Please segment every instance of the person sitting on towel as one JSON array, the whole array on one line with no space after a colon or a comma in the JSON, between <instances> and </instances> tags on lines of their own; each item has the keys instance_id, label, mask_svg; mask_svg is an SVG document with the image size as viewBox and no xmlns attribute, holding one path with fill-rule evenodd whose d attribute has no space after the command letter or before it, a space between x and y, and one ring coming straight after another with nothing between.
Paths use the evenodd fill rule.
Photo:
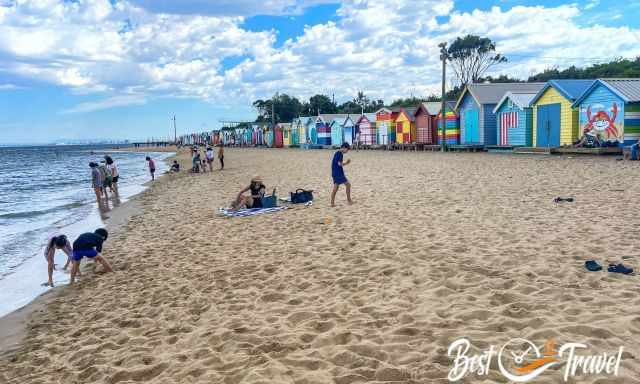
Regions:
<instances>
[{"instance_id":1,"label":"person sitting on towel","mask_svg":"<svg viewBox=\"0 0 640 384\"><path fill-rule=\"evenodd\" d=\"M262 208L262 198L265 194L266 187L263 183L263 179L259 176L257 176L251 179L251 183L240 191L235 201L232 205L233 209L240 209L244 207L249 208ZM249 191L251 193L248 195L243 195Z\"/></svg>"}]
</instances>

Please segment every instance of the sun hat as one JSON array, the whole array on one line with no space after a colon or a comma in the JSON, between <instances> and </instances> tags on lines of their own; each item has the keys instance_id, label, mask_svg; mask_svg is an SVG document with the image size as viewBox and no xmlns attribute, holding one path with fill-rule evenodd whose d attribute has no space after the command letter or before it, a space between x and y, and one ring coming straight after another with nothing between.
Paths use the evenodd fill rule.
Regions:
<instances>
[{"instance_id":1,"label":"sun hat","mask_svg":"<svg viewBox=\"0 0 640 384\"><path fill-rule=\"evenodd\" d=\"M254 176L251 180L251 182L257 182L262 183L263 181L262 177L260 176Z\"/></svg>"}]
</instances>

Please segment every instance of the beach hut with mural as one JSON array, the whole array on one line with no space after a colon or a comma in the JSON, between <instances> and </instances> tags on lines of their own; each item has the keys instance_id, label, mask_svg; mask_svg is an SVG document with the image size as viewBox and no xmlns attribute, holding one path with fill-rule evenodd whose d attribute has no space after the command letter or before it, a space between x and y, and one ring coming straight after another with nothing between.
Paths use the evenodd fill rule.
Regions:
<instances>
[{"instance_id":1,"label":"beach hut with mural","mask_svg":"<svg viewBox=\"0 0 640 384\"><path fill-rule=\"evenodd\" d=\"M523 92L536 93L544 87L544 83L483 83L481 84L470 84L465 87L456 104L455 109L458 113L460 124L460 141L462 145L469 146L493 146L497 145L497 121L495 113L493 112L497 104L507 92Z\"/></svg>"},{"instance_id":2,"label":"beach hut with mural","mask_svg":"<svg viewBox=\"0 0 640 384\"><path fill-rule=\"evenodd\" d=\"M395 144L410 144L416 140L416 131L415 116L416 108L412 107L402 107L397 109L397 115L395 119Z\"/></svg>"},{"instance_id":3,"label":"beach hut with mural","mask_svg":"<svg viewBox=\"0 0 640 384\"><path fill-rule=\"evenodd\" d=\"M377 138L378 144L383 145L389 145L395 143L395 120L398 116L398 112L388 108L384 107L375 112L376 118Z\"/></svg>"},{"instance_id":4,"label":"beach hut with mural","mask_svg":"<svg viewBox=\"0 0 640 384\"><path fill-rule=\"evenodd\" d=\"M377 144L376 117L375 113L365 113L358 117L355 123L356 136L359 141L358 145L359 144L366 145L373 145Z\"/></svg>"},{"instance_id":5,"label":"beach hut with mural","mask_svg":"<svg viewBox=\"0 0 640 384\"><path fill-rule=\"evenodd\" d=\"M415 138L415 142L419 144L430 145L436 144L436 117L441 107L441 103L437 102L424 102L419 105L414 114L416 134Z\"/></svg>"},{"instance_id":6,"label":"beach hut with mural","mask_svg":"<svg viewBox=\"0 0 640 384\"><path fill-rule=\"evenodd\" d=\"M460 145L460 138L459 117L455 110L456 101L445 101L445 145ZM442 116L439 109L436 118L437 142L438 146L442 144Z\"/></svg>"},{"instance_id":7,"label":"beach hut with mural","mask_svg":"<svg viewBox=\"0 0 640 384\"><path fill-rule=\"evenodd\" d=\"M574 102L593 84L595 80L549 80L530 102L533 109L533 123L532 142L534 147L545 147L550 148L573 144L579 138L579 122L578 109L573 107Z\"/></svg>"},{"instance_id":8,"label":"beach hut with mural","mask_svg":"<svg viewBox=\"0 0 640 384\"><path fill-rule=\"evenodd\" d=\"M519 146L532 147L533 116L532 108L530 104L537 93L523 93L510 91L506 93L493 110L497 117L497 145L505 147L515 147Z\"/></svg>"},{"instance_id":9,"label":"beach hut with mural","mask_svg":"<svg viewBox=\"0 0 640 384\"><path fill-rule=\"evenodd\" d=\"M598 136L603 140L622 145L630 145L636 143L640 138L640 79L597 79L571 106L579 112L579 127L580 135L588 134Z\"/></svg>"}]
</instances>

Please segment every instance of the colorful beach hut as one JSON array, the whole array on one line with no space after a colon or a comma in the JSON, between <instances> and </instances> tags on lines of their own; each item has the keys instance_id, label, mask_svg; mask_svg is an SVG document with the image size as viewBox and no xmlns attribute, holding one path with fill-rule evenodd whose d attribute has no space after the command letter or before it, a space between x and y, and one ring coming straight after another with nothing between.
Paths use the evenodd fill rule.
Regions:
<instances>
[{"instance_id":1,"label":"colorful beach hut","mask_svg":"<svg viewBox=\"0 0 640 384\"><path fill-rule=\"evenodd\" d=\"M320 145L325 146L332 146L332 125L334 122L334 120L340 121L340 120L344 121L347 116L346 114L321 114L316 117L315 124L316 135L315 142L311 137L312 144ZM340 128L335 128L341 130L342 128L340 125Z\"/></svg>"},{"instance_id":2,"label":"colorful beach hut","mask_svg":"<svg viewBox=\"0 0 640 384\"><path fill-rule=\"evenodd\" d=\"M458 113L460 121L461 140L461 144L466 145L497 145L497 122L495 113L493 111L498 102L500 101L506 92L525 92L536 93L544 87L544 83L485 83L481 84L470 84L465 87L456 104L455 109Z\"/></svg>"},{"instance_id":3,"label":"colorful beach hut","mask_svg":"<svg viewBox=\"0 0 640 384\"><path fill-rule=\"evenodd\" d=\"M635 144L640 138L640 79L598 79L573 103L572 107L578 110L580 136L586 134L599 135L604 140L624 145Z\"/></svg>"},{"instance_id":4,"label":"colorful beach hut","mask_svg":"<svg viewBox=\"0 0 640 384\"><path fill-rule=\"evenodd\" d=\"M334 118L330 124L331 130L331 142L332 146L337 147L341 145L344 139L344 126L345 118Z\"/></svg>"},{"instance_id":5,"label":"colorful beach hut","mask_svg":"<svg viewBox=\"0 0 640 384\"><path fill-rule=\"evenodd\" d=\"M497 117L497 145L502 146L532 146L533 114L530 104L536 94L534 93L527 93L507 92L495 107L493 112Z\"/></svg>"},{"instance_id":6,"label":"colorful beach hut","mask_svg":"<svg viewBox=\"0 0 640 384\"><path fill-rule=\"evenodd\" d=\"M395 131L396 137L395 142L398 144L409 144L415 141L416 137L416 133L415 116L416 108L410 107L412 108L399 108L395 121Z\"/></svg>"},{"instance_id":7,"label":"colorful beach hut","mask_svg":"<svg viewBox=\"0 0 640 384\"><path fill-rule=\"evenodd\" d=\"M549 80L530 102L533 108L533 124L532 141L534 147L557 147L571 144L577 140L579 136L578 127L579 123L578 110L572 107L573 103L593 84L594 80Z\"/></svg>"},{"instance_id":8,"label":"colorful beach hut","mask_svg":"<svg viewBox=\"0 0 640 384\"><path fill-rule=\"evenodd\" d=\"M456 145L460 144L459 116L456 114L455 109L456 101L445 101L445 145ZM436 117L437 141L438 146L442 144L442 120L440 110L440 108Z\"/></svg>"},{"instance_id":9,"label":"colorful beach hut","mask_svg":"<svg viewBox=\"0 0 640 384\"><path fill-rule=\"evenodd\" d=\"M357 119L355 123L356 127L356 138L360 141L356 144L371 145L375 145L377 142L377 136L375 120L377 115L371 113L367 113L362 115Z\"/></svg>"},{"instance_id":10,"label":"colorful beach hut","mask_svg":"<svg viewBox=\"0 0 640 384\"><path fill-rule=\"evenodd\" d=\"M436 117L441 107L441 103L437 102L424 102L419 105L414 114L416 131L415 142L419 144L424 144L431 145L436 144Z\"/></svg>"},{"instance_id":11,"label":"colorful beach hut","mask_svg":"<svg viewBox=\"0 0 640 384\"><path fill-rule=\"evenodd\" d=\"M289 135L287 130L290 129L291 124L289 123L279 123L275 125L274 134L274 142L273 146L276 148L283 148L285 144L285 138L284 140L285 132L287 135L287 144L289 141L288 137ZM288 143L287 146L289 145Z\"/></svg>"},{"instance_id":12,"label":"colorful beach hut","mask_svg":"<svg viewBox=\"0 0 640 384\"><path fill-rule=\"evenodd\" d=\"M395 121L398 115L398 109L395 111L386 107L382 108L376 112L376 124L378 136L378 144L385 145L391 144L395 143Z\"/></svg>"}]
</instances>

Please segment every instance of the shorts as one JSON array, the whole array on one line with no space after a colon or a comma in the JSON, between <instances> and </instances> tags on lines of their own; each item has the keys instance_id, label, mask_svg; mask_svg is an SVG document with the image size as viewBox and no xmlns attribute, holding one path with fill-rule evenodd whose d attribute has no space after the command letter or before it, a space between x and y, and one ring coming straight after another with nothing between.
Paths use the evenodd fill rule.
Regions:
<instances>
[{"instance_id":1,"label":"shorts","mask_svg":"<svg viewBox=\"0 0 640 384\"><path fill-rule=\"evenodd\" d=\"M212 163L213 162L213 158L207 158L206 161L208 163Z\"/></svg>"},{"instance_id":2,"label":"shorts","mask_svg":"<svg viewBox=\"0 0 640 384\"><path fill-rule=\"evenodd\" d=\"M343 174L337 174L332 176L334 184L344 184L348 183L348 181L345 175Z\"/></svg>"},{"instance_id":3,"label":"shorts","mask_svg":"<svg viewBox=\"0 0 640 384\"><path fill-rule=\"evenodd\" d=\"M93 183L93 187L94 189L98 188L102 188L104 187L103 183L99 182L100 183Z\"/></svg>"},{"instance_id":4,"label":"shorts","mask_svg":"<svg viewBox=\"0 0 640 384\"><path fill-rule=\"evenodd\" d=\"M155 169L150 169L150 173L154 173L155 171Z\"/></svg>"},{"instance_id":5,"label":"shorts","mask_svg":"<svg viewBox=\"0 0 640 384\"><path fill-rule=\"evenodd\" d=\"M91 249L87 250L73 250L72 257L73 261L80 261L83 257L92 258L96 257L99 253L94 249Z\"/></svg>"},{"instance_id":6,"label":"shorts","mask_svg":"<svg viewBox=\"0 0 640 384\"><path fill-rule=\"evenodd\" d=\"M112 183L117 183L119 179L119 176L116 176L112 178Z\"/></svg>"}]
</instances>

